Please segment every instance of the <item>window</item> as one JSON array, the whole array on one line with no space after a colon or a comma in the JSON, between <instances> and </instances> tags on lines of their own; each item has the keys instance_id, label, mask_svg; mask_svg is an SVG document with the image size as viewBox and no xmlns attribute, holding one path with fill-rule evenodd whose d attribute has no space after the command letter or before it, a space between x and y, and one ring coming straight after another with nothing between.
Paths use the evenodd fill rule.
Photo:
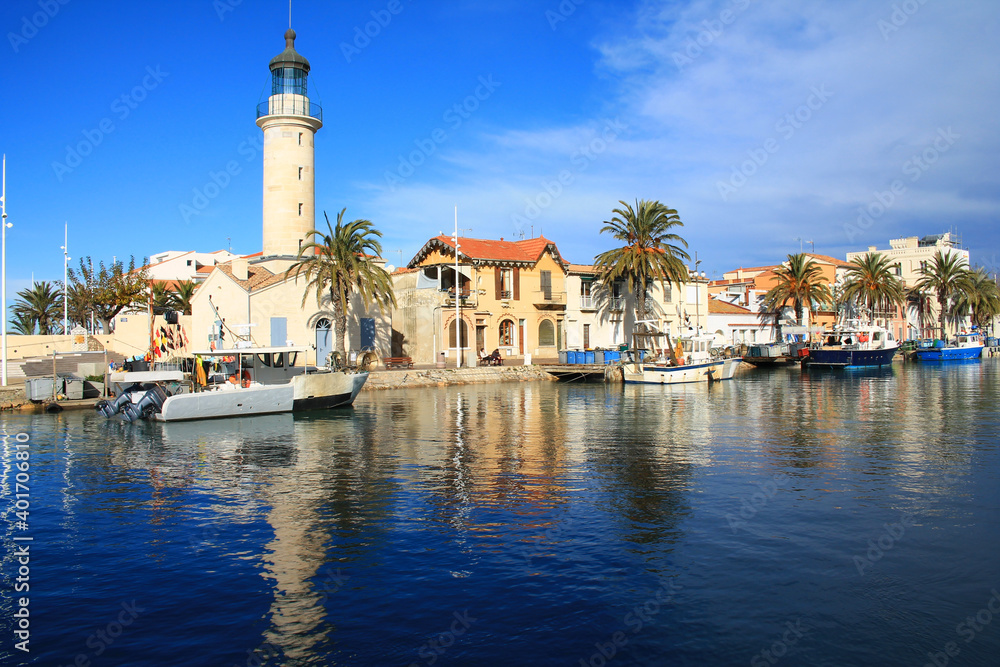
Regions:
<instances>
[{"instance_id":1,"label":"window","mask_svg":"<svg viewBox=\"0 0 1000 667\"><path fill-rule=\"evenodd\" d=\"M544 270L540 272L540 279L541 289L543 296L546 301L551 301L552 297L551 272Z\"/></svg>"},{"instance_id":2,"label":"window","mask_svg":"<svg viewBox=\"0 0 1000 667\"><path fill-rule=\"evenodd\" d=\"M557 334L556 332L557 339L557 346L561 349L565 348L564 336L563 331L563 321L559 320L557 323Z\"/></svg>"},{"instance_id":3,"label":"window","mask_svg":"<svg viewBox=\"0 0 1000 667\"><path fill-rule=\"evenodd\" d=\"M672 302L672 285L669 283L665 283L663 287L664 293L664 302Z\"/></svg>"},{"instance_id":4,"label":"window","mask_svg":"<svg viewBox=\"0 0 1000 667\"><path fill-rule=\"evenodd\" d=\"M298 145L301 146L302 144L303 133L299 132L301 133L298 133Z\"/></svg>"},{"instance_id":5,"label":"window","mask_svg":"<svg viewBox=\"0 0 1000 667\"><path fill-rule=\"evenodd\" d=\"M307 95L307 73L302 69L291 67L273 69L272 76L272 95L283 94L290 94Z\"/></svg>"},{"instance_id":6,"label":"window","mask_svg":"<svg viewBox=\"0 0 1000 667\"><path fill-rule=\"evenodd\" d=\"M555 328L552 321L547 319L542 321L539 323L538 336L538 342L539 346L546 346L551 347L556 345Z\"/></svg>"},{"instance_id":7,"label":"window","mask_svg":"<svg viewBox=\"0 0 1000 667\"><path fill-rule=\"evenodd\" d=\"M298 205L298 215L301 216L303 211L303 205L304 204L300 203Z\"/></svg>"},{"instance_id":8,"label":"window","mask_svg":"<svg viewBox=\"0 0 1000 667\"><path fill-rule=\"evenodd\" d=\"M583 345L584 349L590 349L590 324L583 324Z\"/></svg>"},{"instance_id":9,"label":"window","mask_svg":"<svg viewBox=\"0 0 1000 667\"><path fill-rule=\"evenodd\" d=\"M461 347L466 349L468 346L468 330L466 322L463 320L458 320L460 325ZM454 348L456 347L456 322L454 319L449 326L449 347Z\"/></svg>"},{"instance_id":10,"label":"window","mask_svg":"<svg viewBox=\"0 0 1000 667\"><path fill-rule=\"evenodd\" d=\"M302 167L298 167L298 180L301 181L302 179L303 168Z\"/></svg>"},{"instance_id":11,"label":"window","mask_svg":"<svg viewBox=\"0 0 1000 667\"><path fill-rule=\"evenodd\" d=\"M512 299L512 269L500 269L500 299Z\"/></svg>"},{"instance_id":12,"label":"window","mask_svg":"<svg viewBox=\"0 0 1000 667\"><path fill-rule=\"evenodd\" d=\"M500 321L499 330L499 345L504 346L513 346L515 343L515 324L511 319Z\"/></svg>"}]
</instances>

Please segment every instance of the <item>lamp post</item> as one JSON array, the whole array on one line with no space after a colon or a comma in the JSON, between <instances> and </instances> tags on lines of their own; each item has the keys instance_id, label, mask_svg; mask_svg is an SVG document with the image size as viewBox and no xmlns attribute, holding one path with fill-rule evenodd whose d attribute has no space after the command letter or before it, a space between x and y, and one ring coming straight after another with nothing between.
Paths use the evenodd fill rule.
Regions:
<instances>
[{"instance_id":1,"label":"lamp post","mask_svg":"<svg viewBox=\"0 0 1000 667\"><path fill-rule=\"evenodd\" d=\"M68 255L68 221L64 228L64 244L61 248L64 255L64 317L63 321L64 331L64 335L68 335L68 263L71 259Z\"/></svg>"},{"instance_id":2,"label":"lamp post","mask_svg":"<svg viewBox=\"0 0 1000 667\"><path fill-rule=\"evenodd\" d=\"M459 275L459 240L458 233L457 204L455 207L455 232L454 236L455 246L455 296L456 318L455 322L456 334L456 368L461 368L461 352L460 303L459 288L460 284Z\"/></svg>"},{"instance_id":3,"label":"lamp post","mask_svg":"<svg viewBox=\"0 0 1000 667\"><path fill-rule=\"evenodd\" d=\"M697 251L696 250L695 255L694 271L696 292L696 332L700 332L700 288L698 278L698 267L702 261L698 259Z\"/></svg>"},{"instance_id":4,"label":"lamp post","mask_svg":"<svg viewBox=\"0 0 1000 667\"><path fill-rule=\"evenodd\" d=\"M0 210L2 210L2 218L0 218L0 237L2 237L0 253L2 265L0 269L0 314L3 320L0 348L2 346L2 355L0 375L0 385L7 387L7 348L6 327L7 321L6 298L6 230L13 225L7 222L7 215L5 206L6 190L6 162L4 154L3 159L2 192L0 196Z\"/></svg>"}]
</instances>

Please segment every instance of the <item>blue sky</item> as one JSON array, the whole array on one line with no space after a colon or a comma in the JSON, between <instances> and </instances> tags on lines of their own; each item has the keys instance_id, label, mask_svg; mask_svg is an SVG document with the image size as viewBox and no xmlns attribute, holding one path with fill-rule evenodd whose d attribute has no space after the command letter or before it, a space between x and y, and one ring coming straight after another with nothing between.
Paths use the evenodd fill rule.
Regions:
<instances>
[{"instance_id":1,"label":"blue sky","mask_svg":"<svg viewBox=\"0 0 1000 667\"><path fill-rule=\"evenodd\" d=\"M679 210L685 236L710 277L736 267L775 263L802 247L838 257L897 237L958 231L976 263L998 269L998 132L1000 3L976 0L839 1L603 2L596 0L469 2L295 0L292 19L299 51L311 61L310 96L324 107L324 126L316 137L317 210L371 219L383 233L384 255L392 265L408 261L429 237L452 230L455 204L464 236L508 239L545 233L571 262L585 263L614 243L598 231L620 199L656 198ZM62 280L62 224L69 222L71 265L86 254L101 259L185 249L255 252L261 250L261 134L253 120L269 79L268 61L283 49L289 6L282 0L182 0L161 3L78 0L7 0L0 9L4 81L0 150L7 154L8 295L35 279Z\"/></svg>"}]
</instances>

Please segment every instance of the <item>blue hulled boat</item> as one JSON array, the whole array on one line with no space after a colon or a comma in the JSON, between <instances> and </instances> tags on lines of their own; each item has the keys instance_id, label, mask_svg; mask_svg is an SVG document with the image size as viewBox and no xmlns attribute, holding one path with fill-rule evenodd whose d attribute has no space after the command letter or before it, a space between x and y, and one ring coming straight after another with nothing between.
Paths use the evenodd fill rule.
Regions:
<instances>
[{"instance_id":1,"label":"blue hulled boat","mask_svg":"<svg viewBox=\"0 0 1000 667\"><path fill-rule=\"evenodd\" d=\"M874 367L890 365L899 347L891 332L877 325L862 325L852 320L835 328L834 332L826 335L824 343L810 347L806 363L811 366L840 367L846 368L855 367Z\"/></svg>"},{"instance_id":2,"label":"blue hulled boat","mask_svg":"<svg viewBox=\"0 0 1000 667\"><path fill-rule=\"evenodd\" d=\"M962 332L956 335L955 339L948 343L939 340L934 342L933 346L918 348L915 352L917 357L922 361L939 361L963 359L976 359L981 358L984 346L981 334L977 332Z\"/></svg>"}]
</instances>

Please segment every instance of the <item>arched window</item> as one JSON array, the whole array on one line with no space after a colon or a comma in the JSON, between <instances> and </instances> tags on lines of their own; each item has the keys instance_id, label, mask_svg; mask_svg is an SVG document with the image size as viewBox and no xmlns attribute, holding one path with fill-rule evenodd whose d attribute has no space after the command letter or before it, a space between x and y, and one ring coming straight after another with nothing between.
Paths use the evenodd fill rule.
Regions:
<instances>
[{"instance_id":1,"label":"arched window","mask_svg":"<svg viewBox=\"0 0 1000 667\"><path fill-rule=\"evenodd\" d=\"M555 346L555 328L551 320L545 319L539 323L538 334L538 346Z\"/></svg>"},{"instance_id":2,"label":"arched window","mask_svg":"<svg viewBox=\"0 0 1000 667\"><path fill-rule=\"evenodd\" d=\"M460 323L461 348L468 348L468 328L466 322L463 320L453 320L449 327L449 348L456 348L456 322Z\"/></svg>"},{"instance_id":3,"label":"arched window","mask_svg":"<svg viewBox=\"0 0 1000 667\"><path fill-rule=\"evenodd\" d=\"M511 320L506 319L501 321L499 327L499 344L502 346L513 346L516 344L515 323Z\"/></svg>"}]
</instances>

